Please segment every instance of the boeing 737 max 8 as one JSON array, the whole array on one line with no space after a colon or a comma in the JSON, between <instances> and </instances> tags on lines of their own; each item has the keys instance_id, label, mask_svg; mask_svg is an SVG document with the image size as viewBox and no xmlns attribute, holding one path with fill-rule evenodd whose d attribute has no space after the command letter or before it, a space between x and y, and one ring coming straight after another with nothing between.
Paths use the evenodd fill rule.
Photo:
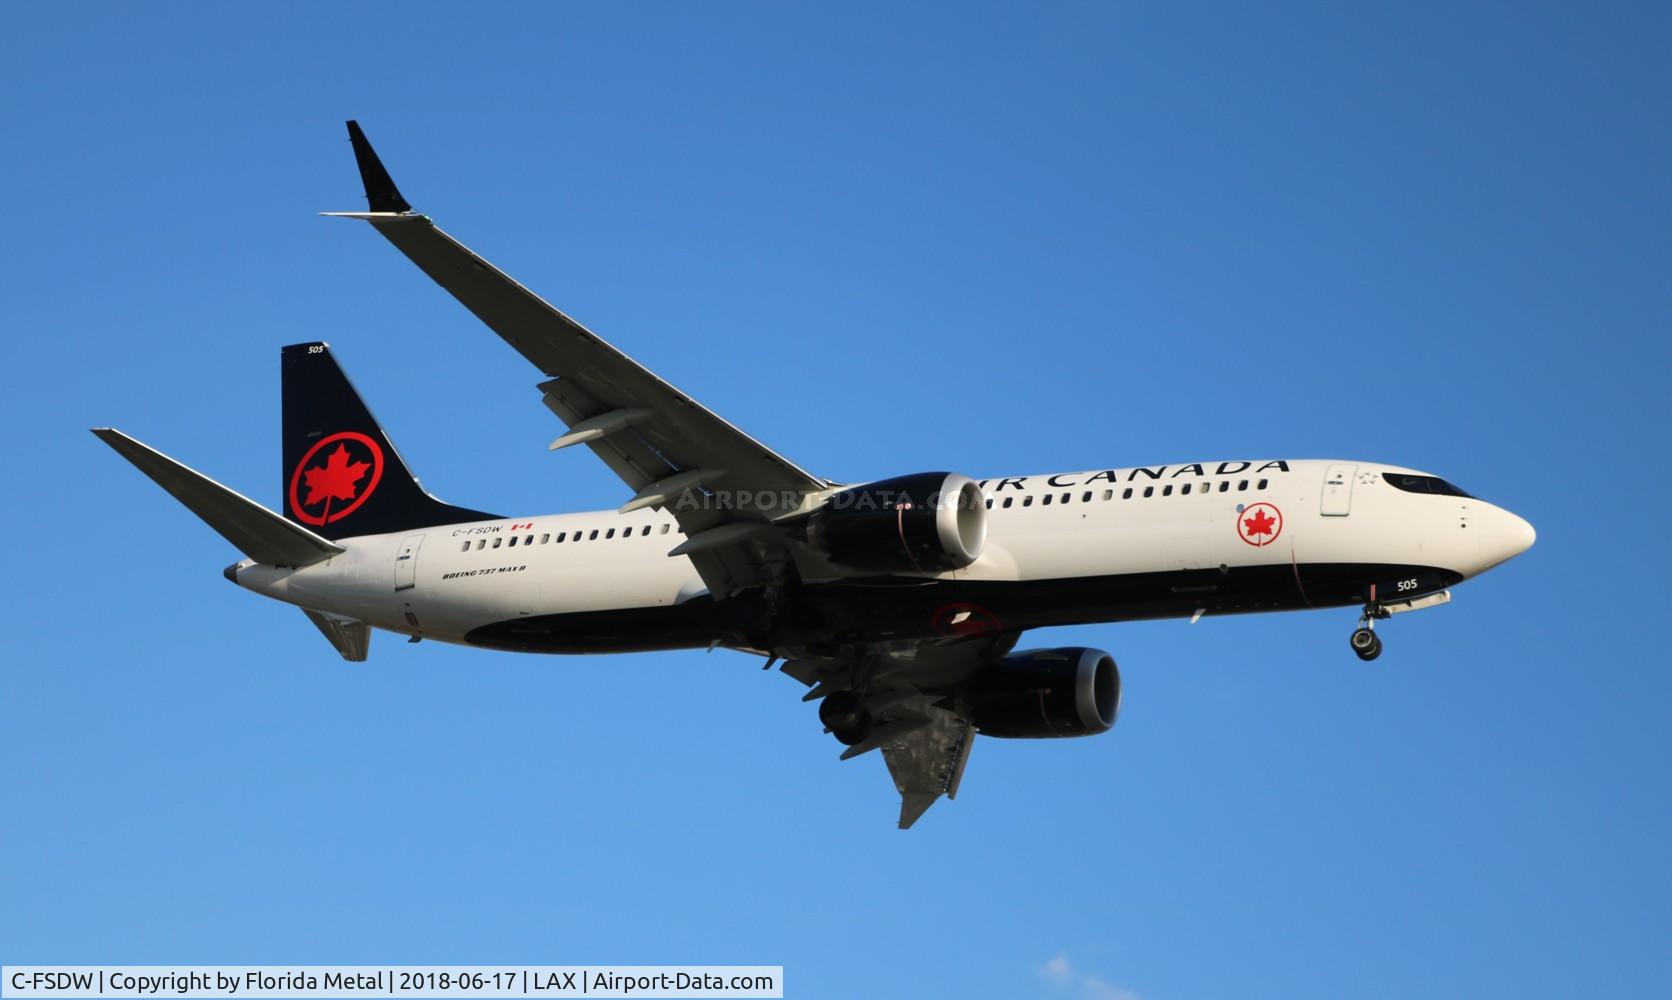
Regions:
<instances>
[{"instance_id":1,"label":"boeing 737 max 8","mask_svg":"<svg viewBox=\"0 0 1672 1000\"><path fill-rule=\"evenodd\" d=\"M588 447L632 493L618 510L506 518L442 503L421 488L322 342L284 347L282 516L108 427L94 432L244 553L224 574L240 587L298 606L347 660L365 660L374 627L412 637L530 653L597 653L722 646L762 656L801 684L847 759L879 749L902 798L899 826L908 828L940 795L955 796L975 737L1062 737L1100 734L1115 724L1122 688L1113 657L1089 647L1015 651L1021 632L1040 626L1349 606L1363 608L1350 645L1366 661L1381 653L1376 621L1450 600L1449 588L1527 550L1535 536L1527 521L1424 472L1367 461L1228 460L975 479L947 471L910 474L854 486L828 481L776 454L561 313L411 210L355 122L348 123L370 210L328 214L365 221L545 374L540 399L566 428L551 448Z\"/></svg>"}]
</instances>

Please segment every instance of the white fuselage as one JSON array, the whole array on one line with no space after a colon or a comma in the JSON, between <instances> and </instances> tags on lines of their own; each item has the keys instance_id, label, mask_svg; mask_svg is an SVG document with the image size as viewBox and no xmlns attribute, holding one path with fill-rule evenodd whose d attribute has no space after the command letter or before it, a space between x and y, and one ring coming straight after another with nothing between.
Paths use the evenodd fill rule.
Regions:
<instances>
[{"instance_id":1,"label":"white fuselage","mask_svg":"<svg viewBox=\"0 0 1672 1000\"><path fill-rule=\"evenodd\" d=\"M980 482L988 505L988 538L979 558L965 569L931 575L938 582L993 585L1108 578L1291 567L1279 587L1305 590L1316 567L1367 567L1370 600L1391 601L1430 592L1504 562L1533 544L1532 527L1510 512L1472 497L1408 492L1391 484L1383 473L1422 475L1407 469L1366 462L1291 461L1204 463L988 479ZM268 597L410 635L461 643L474 629L518 619L675 607L708 594L689 558L667 555L684 537L670 513L645 509L629 514L601 511L495 520L339 540L347 551L327 561L296 570L242 562L233 571L238 584ZM1441 570L1446 579L1377 577L1383 568ZM1126 618L1115 605L1096 613L1079 612L1061 623ZM1293 606L1288 593L1266 605L1257 600L1233 610ZM1346 603L1330 597L1317 605Z\"/></svg>"}]
</instances>

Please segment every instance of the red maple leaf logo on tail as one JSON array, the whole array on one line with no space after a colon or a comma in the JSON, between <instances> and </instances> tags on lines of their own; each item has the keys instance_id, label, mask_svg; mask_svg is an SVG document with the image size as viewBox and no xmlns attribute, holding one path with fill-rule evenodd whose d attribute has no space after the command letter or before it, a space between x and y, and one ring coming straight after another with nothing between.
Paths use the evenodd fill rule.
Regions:
<instances>
[{"instance_id":1,"label":"red maple leaf logo on tail","mask_svg":"<svg viewBox=\"0 0 1672 1000\"><path fill-rule=\"evenodd\" d=\"M359 483L370 467L367 463L358 461L350 462L346 445L340 444L330 453L324 466L304 469L304 475L308 493L304 505L311 506L328 499L350 501L354 499Z\"/></svg>"},{"instance_id":2,"label":"red maple leaf logo on tail","mask_svg":"<svg viewBox=\"0 0 1672 1000\"><path fill-rule=\"evenodd\" d=\"M1257 510L1253 517L1244 520L1244 524L1248 534L1252 536L1270 535L1275 524L1275 520L1267 515L1264 510Z\"/></svg>"},{"instance_id":3,"label":"red maple leaf logo on tail","mask_svg":"<svg viewBox=\"0 0 1672 1000\"><path fill-rule=\"evenodd\" d=\"M292 471L287 492L287 513L300 523L317 527L336 521L350 514L366 502L377 488L382 477L384 462L382 449L374 439L357 431L342 431L322 438L305 452ZM322 464L313 465L317 455Z\"/></svg>"}]
</instances>

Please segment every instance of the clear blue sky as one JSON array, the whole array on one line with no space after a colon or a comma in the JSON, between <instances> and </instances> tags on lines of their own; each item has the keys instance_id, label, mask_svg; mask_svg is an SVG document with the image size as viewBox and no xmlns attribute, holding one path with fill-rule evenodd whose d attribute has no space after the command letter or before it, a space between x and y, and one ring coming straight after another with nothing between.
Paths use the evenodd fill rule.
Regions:
<instances>
[{"instance_id":1,"label":"clear blue sky","mask_svg":"<svg viewBox=\"0 0 1672 1000\"><path fill-rule=\"evenodd\" d=\"M11 963L757 963L786 965L790 995L1042 998L1635 997L1672 994L1672 896L1665 408L1672 273L1665 5L1401 5L527 5L458 15L459 5L11 5L0 44L3 307L7 644L0 679L0 961ZM1541 534L1530 554L1458 589L1452 606L1394 620L1374 666L1351 657L1352 611L1054 630L1026 641L1110 648L1128 681L1121 724L1090 741L978 744L961 795L903 835L881 761L841 762L794 683L724 651L565 660L375 640L369 664L345 665L298 613L225 584L231 549L85 432L110 422L277 506L279 346L328 339L428 487L450 501L517 514L618 505L623 488L585 452L546 453L556 429L523 362L366 228L313 214L363 206L342 119L360 118L414 206L681 387L807 467L847 481L942 467L983 475L1234 457L1355 457L1427 468L1531 519Z\"/></svg>"}]
</instances>

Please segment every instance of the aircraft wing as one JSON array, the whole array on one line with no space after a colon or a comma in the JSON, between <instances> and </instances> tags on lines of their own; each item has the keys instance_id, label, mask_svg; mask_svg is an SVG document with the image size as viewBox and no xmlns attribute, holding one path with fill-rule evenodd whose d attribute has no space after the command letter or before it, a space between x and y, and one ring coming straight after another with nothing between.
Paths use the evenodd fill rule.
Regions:
<instances>
[{"instance_id":1,"label":"aircraft wing","mask_svg":"<svg viewBox=\"0 0 1672 1000\"><path fill-rule=\"evenodd\" d=\"M909 829L941 795L955 799L977 734L975 726L940 695L920 689L914 681L917 666L932 666L940 672L961 665L966 671L1004 654L1014 645L1018 632L887 643L849 648L833 658L803 657L784 663L780 670L809 688L802 700L813 701L850 691L856 678L864 677L866 694L863 704L874 721L868 738L845 749L840 758L846 761L879 749L901 798L899 829Z\"/></svg>"},{"instance_id":2,"label":"aircraft wing","mask_svg":"<svg viewBox=\"0 0 1672 1000\"><path fill-rule=\"evenodd\" d=\"M970 722L949 711L933 708L934 715L929 724L899 737L882 747L884 759L902 799L899 828L908 829L943 794L954 800L977 732Z\"/></svg>"},{"instance_id":3,"label":"aircraft wing","mask_svg":"<svg viewBox=\"0 0 1672 1000\"><path fill-rule=\"evenodd\" d=\"M540 384L544 403L570 430L551 444L554 449L584 443L635 492L622 510L667 506L675 515L688 539L674 554L689 555L717 597L766 581L767 573L744 542L771 518L797 510L809 496L835 485L801 469L695 401L509 277L409 208L355 121L347 125L371 211L324 214L365 220L550 379ZM790 498L790 507L720 509L712 495L719 490Z\"/></svg>"}]
</instances>

